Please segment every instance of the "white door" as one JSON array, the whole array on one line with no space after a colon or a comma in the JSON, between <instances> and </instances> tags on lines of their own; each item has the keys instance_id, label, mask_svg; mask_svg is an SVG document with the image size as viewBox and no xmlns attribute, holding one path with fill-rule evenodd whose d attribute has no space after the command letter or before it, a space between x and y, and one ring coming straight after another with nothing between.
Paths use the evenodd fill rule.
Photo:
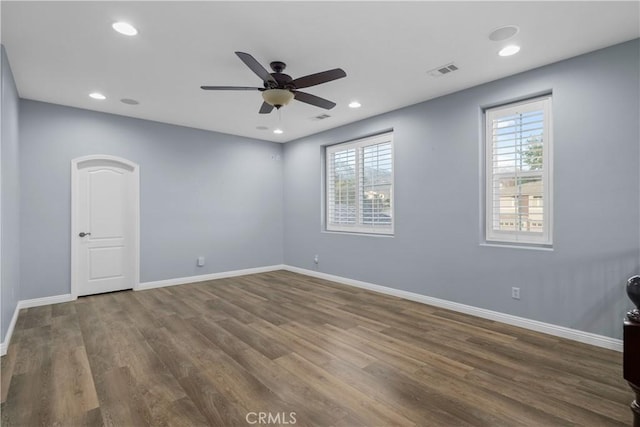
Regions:
<instances>
[{"instance_id":1,"label":"white door","mask_svg":"<svg viewBox=\"0 0 640 427\"><path fill-rule=\"evenodd\" d=\"M135 288L138 280L138 166L127 161L109 156L91 156L73 160L72 165L72 206L74 214L72 220L72 276L72 294L78 296Z\"/></svg>"}]
</instances>

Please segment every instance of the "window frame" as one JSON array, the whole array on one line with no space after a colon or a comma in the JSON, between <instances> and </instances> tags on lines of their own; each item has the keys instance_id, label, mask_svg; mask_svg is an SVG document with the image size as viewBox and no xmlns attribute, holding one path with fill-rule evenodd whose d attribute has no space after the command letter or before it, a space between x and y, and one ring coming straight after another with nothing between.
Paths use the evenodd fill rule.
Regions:
<instances>
[{"instance_id":1,"label":"window frame","mask_svg":"<svg viewBox=\"0 0 640 427\"><path fill-rule=\"evenodd\" d=\"M383 133L355 140L324 146L324 212L325 222L323 231L329 232L381 236L393 236L395 228L395 204L394 200L395 196L395 147L393 139L393 131ZM390 203L390 209L391 223L389 227L376 226L370 226L363 223L361 204L362 179L361 174L361 170L362 156L361 152L364 147L377 145L390 142L391 150ZM356 177L356 190L357 196L355 201L356 219L356 223L352 225L344 224L331 224L331 210L329 193L331 186L329 181L332 177L331 168L331 154L340 151L349 149L356 149L355 161Z\"/></svg>"},{"instance_id":2,"label":"window frame","mask_svg":"<svg viewBox=\"0 0 640 427\"><path fill-rule=\"evenodd\" d=\"M484 114L485 133L484 137L485 171L485 193L484 197L485 209L485 227L484 234L486 243L509 244L528 246L534 246L551 247L553 243L553 133L552 95L547 95L485 109ZM538 175L542 178L543 204L543 229L542 233L526 231L496 230L493 227L494 204L493 181L495 174L493 168L493 140L492 136L493 120L519 113L523 113L543 110L543 121L542 170L539 174L527 173L532 176ZM514 176L518 176L514 171Z\"/></svg>"}]
</instances>

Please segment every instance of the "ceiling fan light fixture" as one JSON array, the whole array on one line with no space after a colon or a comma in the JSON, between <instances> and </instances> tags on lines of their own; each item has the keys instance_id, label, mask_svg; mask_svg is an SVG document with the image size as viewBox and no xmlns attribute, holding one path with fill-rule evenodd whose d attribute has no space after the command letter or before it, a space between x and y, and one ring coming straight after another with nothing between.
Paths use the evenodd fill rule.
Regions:
<instances>
[{"instance_id":1,"label":"ceiling fan light fixture","mask_svg":"<svg viewBox=\"0 0 640 427\"><path fill-rule=\"evenodd\" d=\"M265 102L277 108L281 107L288 104L294 97L293 92L285 89L267 89L262 92L262 96Z\"/></svg>"}]
</instances>

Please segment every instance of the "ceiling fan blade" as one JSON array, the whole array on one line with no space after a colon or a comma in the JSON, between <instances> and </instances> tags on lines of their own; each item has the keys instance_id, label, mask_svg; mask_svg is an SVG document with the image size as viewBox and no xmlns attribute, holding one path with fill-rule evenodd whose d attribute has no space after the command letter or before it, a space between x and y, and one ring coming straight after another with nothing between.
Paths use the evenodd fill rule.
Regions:
<instances>
[{"instance_id":1,"label":"ceiling fan blade","mask_svg":"<svg viewBox=\"0 0 640 427\"><path fill-rule=\"evenodd\" d=\"M201 86L201 89L206 90L261 90L264 88L252 87L251 87L229 86Z\"/></svg>"},{"instance_id":2,"label":"ceiling fan blade","mask_svg":"<svg viewBox=\"0 0 640 427\"><path fill-rule=\"evenodd\" d=\"M274 106L269 104L265 102L264 101L259 111L260 114L267 114L271 112L273 110Z\"/></svg>"},{"instance_id":3,"label":"ceiling fan blade","mask_svg":"<svg viewBox=\"0 0 640 427\"><path fill-rule=\"evenodd\" d=\"M265 82L269 81L275 83L277 83L267 70L250 54L242 52L235 52L238 57L257 75Z\"/></svg>"},{"instance_id":4,"label":"ceiling fan blade","mask_svg":"<svg viewBox=\"0 0 640 427\"><path fill-rule=\"evenodd\" d=\"M346 72L339 68L329 70L301 77L296 79L291 82L296 88L304 88L324 83L345 77L346 77Z\"/></svg>"},{"instance_id":5,"label":"ceiling fan blade","mask_svg":"<svg viewBox=\"0 0 640 427\"><path fill-rule=\"evenodd\" d=\"M294 98L299 101L313 105L322 108L327 109L331 109L337 105L333 102L317 96L308 93L296 91L294 94Z\"/></svg>"}]
</instances>

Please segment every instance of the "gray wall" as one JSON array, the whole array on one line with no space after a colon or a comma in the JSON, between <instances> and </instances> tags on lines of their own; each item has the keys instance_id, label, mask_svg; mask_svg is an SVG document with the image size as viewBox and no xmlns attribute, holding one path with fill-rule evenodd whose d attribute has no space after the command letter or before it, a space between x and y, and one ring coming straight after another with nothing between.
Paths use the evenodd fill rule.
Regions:
<instances>
[{"instance_id":1,"label":"gray wall","mask_svg":"<svg viewBox=\"0 0 640 427\"><path fill-rule=\"evenodd\" d=\"M21 300L70 293L70 163L73 158L93 154L105 154L123 157L140 165L141 195L141 282L145 282L278 264L282 263L283 213L281 145L273 143L32 101L20 100L20 163L22 226L23 234L21 257ZM196 257L206 256L206 266L196 267Z\"/></svg>"},{"instance_id":2,"label":"gray wall","mask_svg":"<svg viewBox=\"0 0 640 427\"><path fill-rule=\"evenodd\" d=\"M19 98L13 77L4 47L0 45L1 65L1 136L0 148L1 168L0 186L1 200L0 204L1 234L1 261L0 270L1 274L0 335L3 342L12 317L19 299L20 273L19 267L20 245L20 222L19 199L20 192L19 179L19 158L18 127Z\"/></svg>"},{"instance_id":3,"label":"gray wall","mask_svg":"<svg viewBox=\"0 0 640 427\"><path fill-rule=\"evenodd\" d=\"M622 286L630 275L640 273L639 154L639 41L635 40L406 108L285 144L284 154L284 260L286 264L319 271L613 337L621 338L621 318L630 306ZM481 187L481 147L482 107L552 90L553 94L555 183L554 251L482 246ZM352 139L391 128L395 131L395 236L391 238L338 234L321 232L321 146ZM521 287L521 301L511 299L511 286ZM320 254L319 266L313 265L313 254Z\"/></svg>"}]
</instances>

